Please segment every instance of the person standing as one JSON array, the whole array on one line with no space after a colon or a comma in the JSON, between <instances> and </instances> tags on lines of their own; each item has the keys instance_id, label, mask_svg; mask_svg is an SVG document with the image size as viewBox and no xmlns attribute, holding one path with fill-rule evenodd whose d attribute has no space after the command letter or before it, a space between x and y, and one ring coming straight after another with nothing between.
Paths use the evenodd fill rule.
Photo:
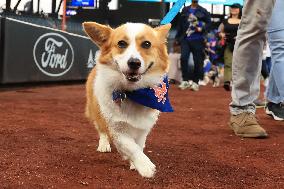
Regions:
<instances>
[{"instance_id":1,"label":"person standing","mask_svg":"<svg viewBox=\"0 0 284 189\"><path fill-rule=\"evenodd\" d=\"M170 81L171 85L172 84L180 83L181 82L181 78L180 61L180 55L181 57L180 50L180 46L179 46L176 44L174 44L173 49L173 51L169 53L170 66L169 67L168 73L168 77Z\"/></svg>"},{"instance_id":2,"label":"person standing","mask_svg":"<svg viewBox=\"0 0 284 189\"><path fill-rule=\"evenodd\" d=\"M230 5L230 14L229 18L224 20L220 25L219 28L219 32L220 30L219 36L221 40L225 41L224 60L224 84L223 86L226 91L231 91L232 70L232 59L234 47L238 29L241 19L241 5L237 3Z\"/></svg>"},{"instance_id":3,"label":"person standing","mask_svg":"<svg viewBox=\"0 0 284 189\"><path fill-rule=\"evenodd\" d=\"M182 76L183 80L179 86L180 89L190 88L195 91L199 91L199 86L198 84L199 80L203 80L204 73L203 70L203 64L205 56L204 52L205 48L205 36L210 26L211 22L211 17L207 10L199 5L197 0L192 0L192 4L183 8L181 13L181 17L178 24L177 33L175 39L180 44L181 48L181 62ZM189 67L188 62L190 54L192 52L194 63L194 69L193 76L190 77L189 72ZM189 83L189 80L193 80L192 84Z\"/></svg>"},{"instance_id":4,"label":"person standing","mask_svg":"<svg viewBox=\"0 0 284 189\"><path fill-rule=\"evenodd\" d=\"M253 101L257 99L260 89L260 76L262 56L262 52L266 37L265 36L275 2L275 0L267 0L263 1L255 0L246 0L244 4L243 13L238 32L234 49L233 56L232 79L232 93L231 91L232 101L230 104L230 109L231 115L229 125L236 135L241 137L260 138L264 138L268 136L266 132L259 124L255 116L256 107Z\"/></svg>"},{"instance_id":5,"label":"person standing","mask_svg":"<svg viewBox=\"0 0 284 189\"><path fill-rule=\"evenodd\" d=\"M104 19L105 24L109 24L110 20L110 12L108 4L112 1L110 0L100 0L99 3L99 11L100 9L103 15L105 20Z\"/></svg>"},{"instance_id":6,"label":"person standing","mask_svg":"<svg viewBox=\"0 0 284 189\"><path fill-rule=\"evenodd\" d=\"M284 121L284 23L282 20L284 16L284 0L276 0L275 7L272 14L271 21L268 28L268 37L271 53L272 67L270 73L269 81L266 93L268 103L266 105L265 110L267 114L272 116L275 120Z\"/></svg>"}]
</instances>

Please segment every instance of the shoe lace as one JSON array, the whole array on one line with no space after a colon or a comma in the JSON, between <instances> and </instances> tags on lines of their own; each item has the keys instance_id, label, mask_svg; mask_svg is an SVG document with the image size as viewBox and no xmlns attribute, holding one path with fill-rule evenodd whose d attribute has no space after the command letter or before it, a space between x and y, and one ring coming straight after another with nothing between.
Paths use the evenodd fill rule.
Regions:
<instances>
[{"instance_id":1,"label":"shoe lace","mask_svg":"<svg viewBox=\"0 0 284 189\"><path fill-rule=\"evenodd\" d=\"M252 113L247 113L247 117L249 121L250 120L254 122L258 122L259 118L258 120L258 116Z\"/></svg>"},{"instance_id":2,"label":"shoe lace","mask_svg":"<svg viewBox=\"0 0 284 189\"><path fill-rule=\"evenodd\" d=\"M187 86L188 84L188 82L187 81L183 81L181 85L183 86Z\"/></svg>"},{"instance_id":3,"label":"shoe lace","mask_svg":"<svg viewBox=\"0 0 284 189\"><path fill-rule=\"evenodd\" d=\"M245 112L239 115L242 116L241 119L242 120L236 121L236 124L240 126L241 127L245 127L249 125L253 125L259 122L258 121L258 120L256 116L255 115L255 114L247 112ZM245 123L246 121L246 125Z\"/></svg>"}]
</instances>

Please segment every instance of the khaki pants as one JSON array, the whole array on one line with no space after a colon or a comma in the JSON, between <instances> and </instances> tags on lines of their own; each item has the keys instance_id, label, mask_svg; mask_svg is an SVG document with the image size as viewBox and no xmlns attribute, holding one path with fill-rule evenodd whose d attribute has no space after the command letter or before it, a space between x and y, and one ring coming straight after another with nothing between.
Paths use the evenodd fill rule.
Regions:
<instances>
[{"instance_id":1,"label":"khaki pants","mask_svg":"<svg viewBox=\"0 0 284 189\"><path fill-rule=\"evenodd\" d=\"M229 47L228 46L225 48L224 55L224 80L225 82L228 81L230 82L232 79L232 58L233 54Z\"/></svg>"},{"instance_id":2,"label":"khaki pants","mask_svg":"<svg viewBox=\"0 0 284 189\"><path fill-rule=\"evenodd\" d=\"M232 79L232 101L230 107L231 114L235 115L239 114L243 112L248 112L255 113L255 106L252 102L258 97L260 88L260 78L262 55L263 47L265 40L266 29L268 25L272 12L275 2L275 0L246 0L244 6L243 10L243 14L239 28L234 49L233 56Z\"/></svg>"}]
</instances>

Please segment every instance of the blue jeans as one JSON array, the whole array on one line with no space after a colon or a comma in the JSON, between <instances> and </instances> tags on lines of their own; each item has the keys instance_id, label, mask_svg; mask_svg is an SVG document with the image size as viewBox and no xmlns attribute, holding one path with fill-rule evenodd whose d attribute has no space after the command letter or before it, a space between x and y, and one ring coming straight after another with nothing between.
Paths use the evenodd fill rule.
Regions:
<instances>
[{"instance_id":1,"label":"blue jeans","mask_svg":"<svg viewBox=\"0 0 284 189\"><path fill-rule=\"evenodd\" d=\"M276 0L275 6L273 11L272 14L271 20L267 32L268 30L269 43L271 51L272 68L271 69L268 87L266 93L267 98L269 102L277 103L284 102L284 24L283 20L284 16L284 1L282 0Z\"/></svg>"},{"instance_id":2,"label":"blue jeans","mask_svg":"<svg viewBox=\"0 0 284 189\"><path fill-rule=\"evenodd\" d=\"M185 39L181 42L181 65L182 75L183 81L193 80L197 84L199 80L203 80L204 73L203 69L205 54L204 56L205 45L204 40L197 40L189 41ZM192 76L190 75L188 61L189 61L189 57L192 52L194 63L194 71Z\"/></svg>"}]
</instances>

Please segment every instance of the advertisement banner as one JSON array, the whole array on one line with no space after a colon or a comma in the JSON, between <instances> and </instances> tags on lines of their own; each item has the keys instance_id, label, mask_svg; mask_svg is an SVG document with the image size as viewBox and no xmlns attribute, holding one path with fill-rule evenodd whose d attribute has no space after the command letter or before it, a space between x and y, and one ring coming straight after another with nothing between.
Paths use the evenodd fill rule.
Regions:
<instances>
[{"instance_id":1,"label":"advertisement banner","mask_svg":"<svg viewBox=\"0 0 284 189\"><path fill-rule=\"evenodd\" d=\"M29 82L52 81L84 80L86 79L88 73L95 63L95 54L98 49L86 36L77 35L61 31L20 21L14 19L6 18L5 21L5 42L3 51L4 51L3 71L2 83L16 83Z\"/></svg>"}]
</instances>

